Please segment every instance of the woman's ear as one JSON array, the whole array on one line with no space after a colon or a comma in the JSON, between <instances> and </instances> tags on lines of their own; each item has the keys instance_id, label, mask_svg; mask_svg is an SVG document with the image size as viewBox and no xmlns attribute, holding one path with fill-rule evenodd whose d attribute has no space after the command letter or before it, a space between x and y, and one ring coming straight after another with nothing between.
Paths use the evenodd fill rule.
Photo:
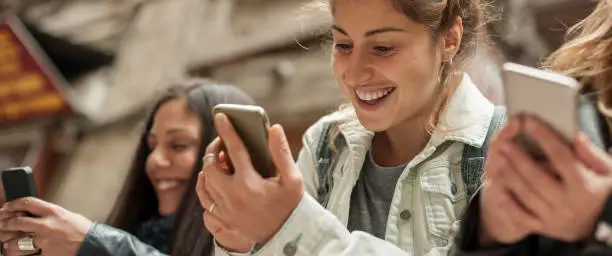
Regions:
<instances>
[{"instance_id":1,"label":"woman's ear","mask_svg":"<svg viewBox=\"0 0 612 256\"><path fill-rule=\"evenodd\" d=\"M451 61L456 55L460 48L462 40L463 32L463 26L462 19L458 16L456 20L451 28L445 34L443 41L443 46L444 46L442 58L443 62Z\"/></svg>"}]
</instances>

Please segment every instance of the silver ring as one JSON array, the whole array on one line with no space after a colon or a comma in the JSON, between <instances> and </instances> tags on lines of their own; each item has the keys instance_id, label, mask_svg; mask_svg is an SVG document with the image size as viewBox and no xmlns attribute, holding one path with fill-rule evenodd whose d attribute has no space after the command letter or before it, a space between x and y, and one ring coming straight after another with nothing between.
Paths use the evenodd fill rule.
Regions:
<instances>
[{"instance_id":1,"label":"silver ring","mask_svg":"<svg viewBox=\"0 0 612 256\"><path fill-rule=\"evenodd\" d=\"M212 213L215 207L216 206L214 202L210 205L210 206L208 210L209 213Z\"/></svg>"},{"instance_id":2,"label":"silver ring","mask_svg":"<svg viewBox=\"0 0 612 256\"><path fill-rule=\"evenodd\" d=\"M208 159L212 158L214 160L216 157L217 156L213 153L209 153L204 156L202 161L204 165L206 165L208 160Z\"/></svg>"},{"instance_id":3,"label":"silver ring","mask_svg":"<svg viewBox=\"0 0 612 256\"><path fill-rule=\"evenodd\" d=\"M34 244L34 238L30 237L25 237L27 238L22 238L18 240L18 249L21 251L33 251L37 249Z\"/></svg>"}]
</instances>

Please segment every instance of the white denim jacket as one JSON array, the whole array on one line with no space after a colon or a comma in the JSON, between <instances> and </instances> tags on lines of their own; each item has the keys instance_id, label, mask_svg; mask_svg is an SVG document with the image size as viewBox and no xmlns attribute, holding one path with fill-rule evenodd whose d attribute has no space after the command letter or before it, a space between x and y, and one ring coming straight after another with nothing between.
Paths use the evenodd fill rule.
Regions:
<instances>
[{"instance_id":1,"label":"white denim jacket","mask_svg":"<svg viewBox=\"0 0 612 256\"><path fill-rule=\"evenodd\" d=\"M346 227L348 221L351 193L360 175L366 154L370 147L374 133L364 128L356 118L353 111L340 111L324 117L307 130L303 138L303 148L300 153L297 163L302 173L307 192L292 214L281 229L270 241L257 251L255 255L419 255L446 255L451 247L453 231L458 227L457 215L463 211L468 201L466 194L465 184L461 178L461 161L464 144L481 147L485 139L495 107L482 94L466 73L460 85L451 98L441 118L436 130L425 147L415 158L410 161L398 180L390 207L384 240L363 232L349 232ZM327 210L316 201L318 182L316 163L318 159L315 154L321 132L326 122L334 122L339 124L340 131L346 141L346 149L341 151L333 172L333 184ZM224 251L217 246L215 255L226 255ZM451 192L451 183L457 183L455 193Z\"/></svg>"}]
</instances>

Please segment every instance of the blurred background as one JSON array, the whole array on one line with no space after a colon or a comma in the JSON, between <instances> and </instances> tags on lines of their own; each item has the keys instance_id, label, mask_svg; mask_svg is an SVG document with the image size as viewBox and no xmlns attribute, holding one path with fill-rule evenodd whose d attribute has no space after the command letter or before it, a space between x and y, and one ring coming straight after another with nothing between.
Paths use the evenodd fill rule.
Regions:
<instances>
[{"instance_id":1,"label":"blurred background","mask_svg":"<svg viewBox=\"0 0 612 256\"><path fill-rule=\"evenodd\" d=\"M148 109L158 93L174 81L193 76L211 78L222 83L238 86L266 108L273 122L284 124L295 154L300 149L302 132L320 117L336 109L344 100L330 73L330 47L326 43L326 34L330 19L327 10L308 7L311 0L0 0L0 124L0 168L28 165L34 167L36 182L42 197L95 220L105 220L113 204L127 172ZM500 15L490 26L492 44L480 49L468 71L485 95L496 104L503 104L499 71L500 64L509 61L535 66L545 56L560 45L567 27L586 16L594 5L591 0L495 0L490 7Z\"/></svg>"}]
</instances>

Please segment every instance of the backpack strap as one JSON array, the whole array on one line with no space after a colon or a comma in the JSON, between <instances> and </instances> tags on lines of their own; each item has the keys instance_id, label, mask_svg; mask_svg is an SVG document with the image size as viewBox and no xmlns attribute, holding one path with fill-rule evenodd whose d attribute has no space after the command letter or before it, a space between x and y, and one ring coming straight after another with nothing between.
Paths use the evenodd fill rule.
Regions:
<instances>
[{"instance_id":1,"label":"backpack strap","mask_svg":"<svg viewBox=\"0 0 612 256\"><path fill-rule=\"evenodd\" d=\"M336 156L338 152L333 150L330 140L333 124L331 123L326 123L322 130L320 135L316 153L317 161L316 166L319 184L317 191L317 199L320 204L325 207L327 206L333 186L333 170L335 166L337 158ZM342 141L341 135L335 138L334 144L337 149L340 149L340 144Z\"/></svg>"},{"instance_id":2,"label":"backpack strap","mask_svg":"<svg viewBox=\"0 0 612 256\"><path fill-rule=\"evenodd\" d=\"M482 147L478 148L467 144L464 147L461 166L461 175L466 187L468 199L471 199L482 183L484 164L487 154L489 140L501 126L505 123L506 117L506 109L502 106L496 106L484 141Z\"/></svg>"}]
</instances>

